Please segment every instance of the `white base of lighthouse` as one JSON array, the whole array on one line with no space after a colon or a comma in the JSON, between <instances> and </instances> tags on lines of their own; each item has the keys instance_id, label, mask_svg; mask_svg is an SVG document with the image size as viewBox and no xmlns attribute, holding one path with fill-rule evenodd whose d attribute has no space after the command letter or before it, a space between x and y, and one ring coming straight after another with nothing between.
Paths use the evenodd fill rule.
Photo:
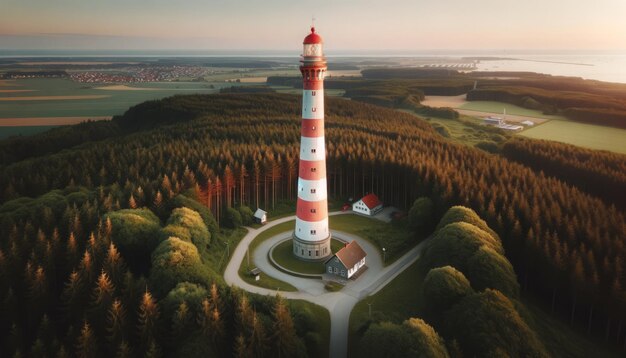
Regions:
<instances>
[{"instance_id":1,"label":"white base of lighthouse","mask_svg":"<svg viewBox=\"0 0 626 358\"><path fill-rule=\"evenodd\" d=\"M322 261L327 259L332 255L331 246L331 235L329 234L327 238L321 240L311 241L304 240L300 239L296 236L294 231L293 238L293 252L295 256L303 260L310 261Z\"/></svg>"}]
</instances>

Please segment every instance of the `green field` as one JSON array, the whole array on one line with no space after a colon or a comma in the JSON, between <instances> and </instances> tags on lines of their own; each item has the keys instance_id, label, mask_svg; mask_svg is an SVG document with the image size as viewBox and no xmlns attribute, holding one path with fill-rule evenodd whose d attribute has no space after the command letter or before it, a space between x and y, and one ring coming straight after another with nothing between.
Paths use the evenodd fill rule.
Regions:
<instances>
[{"instance_id":1,"label":"green field","mask_svg":"<svg viewBox=\"0 0 626 358\"><path fill-rule=\"evenodd\" d=\"M564 117L556 115L545 115L539 110L528 109L508 103L492 101L470 101L457 108L459 109L485 112L502 113L505 108L507 114L549 119L565 119Z\"/></svg>"},{"instance_id":2,"label":"green field","mask_svg":"<svg viewBox=\"0 0 626 358\"><path fill-rule=\"evenodd\" d=\"M593 149L598 149L611 151L619 153L626 154L626 130L617 128L587 124L570 121L553 120L523 131L519 134L530 138L552 140L576 145Z\"/></svg>"},{"instance_id":3,"label":"green field","mask_svg":"<svg viewBox=\"0 0 626 358\"><path fill-rule=\"evenodd\" d=\"M71 117L110 116L122 114L130 107L148 100L158 99L178 94L215 93L221 88L242 85L238 83L212 82L174 82L152 83L135 83L127 85L133 87L146 88L146 90L111 90L95 89L105 84L87 84L74 82L66 79L24 79L13 81L7 89L34 90L29 92L1 93L0 98L16 97L49 96L73 96L102 95L110 97L94 99L46 100L12 101L0 101L0 118L60 117Z\"/></svg>"}]
</instances>

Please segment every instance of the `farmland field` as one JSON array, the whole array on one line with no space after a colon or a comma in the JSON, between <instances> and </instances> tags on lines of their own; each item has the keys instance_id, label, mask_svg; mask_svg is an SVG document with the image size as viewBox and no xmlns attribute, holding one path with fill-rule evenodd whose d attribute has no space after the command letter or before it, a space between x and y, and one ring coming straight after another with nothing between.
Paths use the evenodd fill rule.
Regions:
<instances>
[{"instance_id":1,"label":"farmland field","mask_svg":"<svg viewBox=\"0 0 626 358\"><path fill-rule=\"evenodd\" d=\"M64 79L25 79L8 82L4 89L34 90L32 92L0 93L0 118L62 117L76 117L109 116L121 114L131 106L149 100L162 98L178 94L203 93L214 93L223 87L229 87L238 84L221 82L178 82L156 83L139 83L128 85L134 90L120 90L116 91L94 88L102 86L79 83ZM71 99L45 100L12 101L11 97L30 97L28 96L39 97L64 96L72 96ZM91 96L81 99L76 97ZM92 96L107 96L105 97L90 97Z\"/></svg>"},{"instance_id":2,"label":"farmland field","mask_svg":"<svg viewBox=\"0 0 626 358\"><path fill-rule=\"evenodd\" d=\"M457 108L464 110L484 112L503 113L503 109L506 109L507 115L515 115L538 118L549 119L565 119L564 117L556 115L546 115L542 113L542 111L525 108L511 104L501 102L489 101L468 101Z\"/></svg>"},{"instance_id":3,"label":"farmland field","mask_svg":"<svg viewBox=\"0 0 626 358\"><path fill-rule=\"evenodd\" d=\"M626 154L626 130L617 128L586 124L570 121L552 120L543 124L526 130L519 134L530 138L552 140L572 144L588 148L606 150Z\"/></svg>"}]
</instances>

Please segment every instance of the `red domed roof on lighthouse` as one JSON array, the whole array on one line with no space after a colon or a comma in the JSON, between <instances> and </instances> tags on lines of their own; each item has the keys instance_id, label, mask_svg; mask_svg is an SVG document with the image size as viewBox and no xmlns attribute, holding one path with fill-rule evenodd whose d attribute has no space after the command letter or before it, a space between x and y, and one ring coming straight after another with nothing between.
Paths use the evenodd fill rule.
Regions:
<instances>
[{"instance_id":1,"label":"red domed roof on lighthouse","mask_svg":"<svg viewBox=\"0 0 626 358\"><path fill-rule=\"evenodd\" d=\"M303 42L303 44L319 44L323 43L322 37L315 33L315 27L311 27L311 33L307 36L305 38Z\"/></svg>"}]
</instances>

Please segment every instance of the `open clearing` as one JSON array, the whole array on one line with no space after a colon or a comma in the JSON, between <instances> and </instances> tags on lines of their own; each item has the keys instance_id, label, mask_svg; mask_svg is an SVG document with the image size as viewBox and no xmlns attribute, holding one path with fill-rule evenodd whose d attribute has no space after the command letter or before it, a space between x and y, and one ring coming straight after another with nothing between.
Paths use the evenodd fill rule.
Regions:
<instances>
[{"instance_id":1,"label":"open clearing","mask_svg":"<svg viewBox=\"0 0 626 358\"><path fill-rule=\"evenodd\" d=\"M524 131L519 135L537 139L544 139L557 141L576 145L593 149L607 150L619 153L626 154L626 130L617 128L594 125L569 121L554 120Z\"/></svg>"},{"instance_id":2,"label":"open clearing","mask_svg":"<svg viewBox=\"0 0 626 358\"><path fill-rule=\"evenodd\" d=\"M507 103L488 101L467 101L465 94L457 96L426 96L422 104L427 106L436 107L450 107L456 109L459 113L470 116L479 117L485 117L495 115L502 116L505 108L506 110L506 116L505 120L509 122L520 122L528 120L538 123L543 123L551 119L556 119L565 120L563 116L545 115L541 111L528 109Z\"/></svg>"},{"instance_id":3,"label":"open clearing","mask_svg":"<svg viewBox=\"0 0 626 358\"><path fill-rule=\"evenodd\" d=\"M94 99L98 99L110 97L107 95L69 95L67 96L31 96L9 97L0 97L0 101L40 101L61 100L71 100Z\"/></svg>"}]
</instances>

